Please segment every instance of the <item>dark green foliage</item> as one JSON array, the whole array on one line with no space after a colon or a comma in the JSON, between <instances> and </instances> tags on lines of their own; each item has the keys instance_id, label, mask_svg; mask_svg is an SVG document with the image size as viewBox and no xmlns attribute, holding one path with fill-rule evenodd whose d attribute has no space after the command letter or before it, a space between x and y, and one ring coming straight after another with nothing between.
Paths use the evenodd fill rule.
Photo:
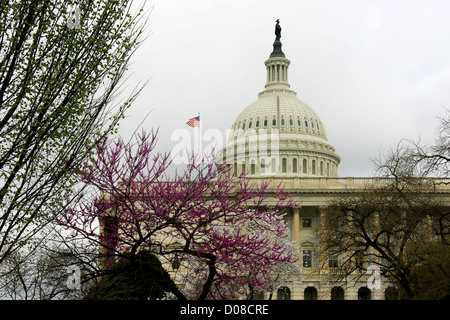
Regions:
<instances>
[{"instance_id":1,"label":"dark green foliage","mask_svg":"<svg viewBox=\"0 0 450 320\"><path fill-rule=\"evenodd\" d=\"M415 251L416 263L412 268L412 275L415 283L413 299L436 300L450 300L450 246L437 242L434 243L422 243Z\"/></svg>"},{"instance_id":2,"label":"dark green foliage","mask_svg":"<svg viewBox=\"0 0 450 320\"><path fill-rule=\"evenodd\" d=\"M177 289L169 274L164 269L158 259L152 254L148 252L140 252L132 258L120 261L114 264L109 271L109 274L101 278L97 284L90 290L86 298L90 300L153 300L163 298L165 292L173 292Z\"/></svg>"}]
</instances>

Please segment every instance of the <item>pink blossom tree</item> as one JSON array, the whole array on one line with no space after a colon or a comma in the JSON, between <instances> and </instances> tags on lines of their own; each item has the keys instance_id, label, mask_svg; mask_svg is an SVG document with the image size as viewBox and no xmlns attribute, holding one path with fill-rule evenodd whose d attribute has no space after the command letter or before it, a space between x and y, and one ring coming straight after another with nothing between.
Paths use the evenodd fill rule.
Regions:
<instances>
[{"instance_id":1,"label":"pink blossom tree","mask_svg":"<svg viewBox=\"0 0 450 320\"><path fill-rule=\"evenodd\" d=\"M59 225L71 230L73 239L82 239L84 244L99 247L101 270L105 272L116 259L132 259L141 250L148 250L159 257L163 263L181 274L188 275L195 271L197 276L195 290L189 290L186 281L178 281L181 289L175 293L178 299L238 299L243 292L229 288L241 288L249 286L265 290L272 279L271 270L278 265L295 263L298 255L288 244L289 233L284 220L284 210L296 204L280 187L269 189L268 183L253 183L243 175L234 177L228 165L216 165L211 161L195 161L194 157L182 172L169 175L170 155L154 153L158 133L154 131L148 133L142 131L137 137L135 144L125 144L123 140L104 141L86 163L77 171L79 180L97 190L93 200L86 195L81 197L66 212Z\"/></svg>"}]
</instances>

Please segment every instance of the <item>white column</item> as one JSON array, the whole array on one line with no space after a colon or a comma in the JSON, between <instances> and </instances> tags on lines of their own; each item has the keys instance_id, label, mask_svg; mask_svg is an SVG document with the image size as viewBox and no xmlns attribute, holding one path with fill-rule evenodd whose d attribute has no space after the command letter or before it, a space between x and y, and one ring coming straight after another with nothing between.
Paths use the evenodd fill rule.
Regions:
<instances>
[{"instance_id":1,"label":"white column","mask_svg":"<svg viewBox=\"0 0 450 320\"><path fill-rule=\"evenodd\" d=\"M297 207L293 208L293 238L299 247L300 245L300 207Z\"/></svg>"}]
</instances>

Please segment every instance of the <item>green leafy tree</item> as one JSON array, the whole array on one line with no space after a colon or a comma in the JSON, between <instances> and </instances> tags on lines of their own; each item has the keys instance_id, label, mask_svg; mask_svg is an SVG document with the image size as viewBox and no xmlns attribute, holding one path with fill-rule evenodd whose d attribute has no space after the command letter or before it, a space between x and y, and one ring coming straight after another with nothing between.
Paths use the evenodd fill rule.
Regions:
<instances>
[{"instance_id":1,"label":"green leafy tree","mask_svg":"<svg viewBox=\"0 0 450 320\"><path fill-rule=\"evenodd\" d=\"M421 243L416 250L416 259L417 263L412 267L412 275L415 281L414 299L437 300L450 300L450 246L446 245L441 242L437 242L433 243Z\"/></svg>"},{"instance_id":2,"label":"green leafy tree","mask_svg":"<svg viewBox=\"0 0 450 320\"><path fill-rule=\"evenodd\" d=\"M57 199L60 194L67 194L76 184L73 174L73 168L88 155L90 148L107 135L117 129L118 121L143 87L136 88L125 100L115 102L130 58L141 42L147 19L141 7L132 10L132 0L88 0L79 2L62 0L4 0L0 5L0 262L26 244L30 244L43 229L60 211Z\"/></svg>"}]
</instances>

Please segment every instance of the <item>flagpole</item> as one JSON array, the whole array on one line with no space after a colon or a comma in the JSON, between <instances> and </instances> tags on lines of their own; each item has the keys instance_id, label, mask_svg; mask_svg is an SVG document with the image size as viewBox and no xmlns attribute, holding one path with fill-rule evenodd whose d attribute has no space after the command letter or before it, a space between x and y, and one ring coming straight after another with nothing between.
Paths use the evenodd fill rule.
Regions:
<instances>
[{"instance_id":1,"label":"flagpole","mask_svg":"<svg viewBox=\"0 0 450 320\"><path fill-rule=\"evenodd\" d=\"M199 160L203 160L202 149L202 123L200 119L200 112L198 112L198 116L196 117L191 118L187 123L189 126L193 127L194 131L194 146L192 150L193 155L195 164L197 165L197 161ZM196 140L195 135L199 135L198 136ZM197 146L195 145L197 142Z\"/></svg>"},{"instance_id":2,"label":"flagpole","mask_svg":"<svg viewBox=\"0 0 450 320\"><path fill-rule=\"evenodd\" d=\"M202 158L202 122L200 118L200 112L198 112L198 116L200 120L199 130L198 139L198 155L200 163L201 164L203 156Z\"/></svg>"}]
</instances>

